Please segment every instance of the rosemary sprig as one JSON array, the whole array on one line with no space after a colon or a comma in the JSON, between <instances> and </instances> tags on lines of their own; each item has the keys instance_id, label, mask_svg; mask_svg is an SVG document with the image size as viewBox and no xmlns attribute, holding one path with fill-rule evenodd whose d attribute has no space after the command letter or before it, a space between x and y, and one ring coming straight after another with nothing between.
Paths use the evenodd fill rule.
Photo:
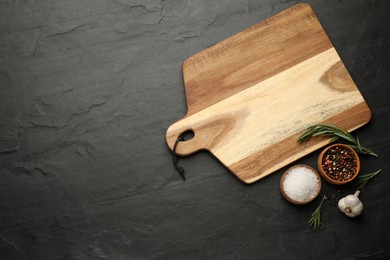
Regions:
<instances>
[{"instance_id":1,"label":"rosemary sprig","mask_svg":"<svg viewBox=\"0 0 390 260\"><path fill-rule=\"evenodd\" d=\"M365 187L365 185L381 171L381 169L379 169L379 170L372 173L361 175L358 176L357 182L356 187L357 185L357 189L363 191Z\"/></svg>"},{"instance_id":2,"label":"rosemary sprig","mask_svg":"<svg viewBox=\"0 0 390 260\"><path fill-rule=\"evenodd\" d=\"M350 146L357 152L363 154L368 154L377 157L379 156L369 149L361 145L359 139L355 139L351 134L344 130L340 129L333 125L329 124L318 124L309 127L297 140L298 143L305 143L312 137L319 136L323 136L332 138L331 142L341 139L347 142L349 146Z\"/></svg>"},{"instance_id":3,"label":"rosemary sprig","mask_svg":"<svg viewBox=\"0 0 390 260\"><path fill-rule=\"evenodd\" d=\"M326 195L324 195L320 203L313 213L312 212L311 217L308 222L310 228L311 226L314 229L318 229L322 223L321 222L321 209L323 202L326 198Z\"/></svg>"}]
</instances>

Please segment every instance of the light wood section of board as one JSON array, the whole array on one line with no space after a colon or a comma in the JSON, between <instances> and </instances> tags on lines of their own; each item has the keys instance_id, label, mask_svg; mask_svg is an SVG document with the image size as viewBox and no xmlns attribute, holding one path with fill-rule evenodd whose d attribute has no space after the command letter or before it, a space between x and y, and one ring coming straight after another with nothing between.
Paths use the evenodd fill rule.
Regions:
<instances>
[{"instance_id":1,"label":"light wood section of board","mask_svg":"<svg viewBox=\"0 0 390 260\"><path fill-rule=\"evenodd\" d=\"M191 141L181 142L176 151L180 155L187 155L202 149L209 150L228 168L240 161L270 147L291 136L295 135L311 125L323 121L364 102L363 98L345 69L335 49L331 48L280 73L194 114L187 117L171 126L168 130L167 141L171 146L179 135L187 130L193 130L195 135ZM288 162L283 160L259 175L266 175ZM302 154L298 154L289 158L290 162L302 156ZM302 149L302 153L307 153L307 150ZM239 175L239 168L234 172ZM282 154L287 151L277 151ZM241 176L244 182L246 178Z\"/></svg>"}]
</instances>

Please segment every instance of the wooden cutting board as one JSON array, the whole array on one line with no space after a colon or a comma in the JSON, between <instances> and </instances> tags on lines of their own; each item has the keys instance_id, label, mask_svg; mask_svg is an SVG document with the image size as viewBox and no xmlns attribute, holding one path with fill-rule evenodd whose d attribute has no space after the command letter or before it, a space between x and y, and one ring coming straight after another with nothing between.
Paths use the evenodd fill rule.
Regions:
<instances>
[{"instance_id":1,"label":"wooden cutting board","mask_svg":"<svg viewBox=\"0 0 390 260\"><path fill-rule=\"evenodd\" d=\"M292 162L329 143L329 139L315 138L309 141L306 146L297 144L296 139L308 126L319 123L330 123L346 130L351 131L365 124L370 120L371 112L336 51L323 29L310 6L306 4L298 4L223 41L185 60L183 67L183 73L188 109L187 115L169 127L166 136L167 143L171 150L179 135L191 129L194 133L193 139L177 143L176 153L183 156L191 154L199 150L208 150L223 164L243 182L251 183L270 174Z\"/></svg>"}]
</instances>

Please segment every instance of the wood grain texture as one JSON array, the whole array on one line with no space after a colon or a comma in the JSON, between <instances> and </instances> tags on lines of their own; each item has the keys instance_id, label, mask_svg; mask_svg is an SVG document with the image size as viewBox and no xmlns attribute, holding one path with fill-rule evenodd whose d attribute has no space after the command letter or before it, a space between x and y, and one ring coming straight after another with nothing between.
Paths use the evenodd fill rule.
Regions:
<instances>
[{"instance_id":1,"label":"wood grain texture","mask_svg":"<svg viewBox=\"0 0 390 260\"><path fill-rule=\"evenodd\" d=\"M187 116L197 112L212 105L276 74L332 47L332 45L310 7L306 4L299 4L249 28L187 59L183 65L183 76L186 92L188 109Z\"/></svg>"},{"instance_id":2,"label":"wood grain texture","mask_svg":"<svg viewBox=\"0 0 390 260\"><path fill-rule=\"evenodd\" d=\"M325 145L329 141L318 139L304 147L297 144L296 140L300 133L310 125L322 122L328 122L350 131L370 121L370 110L308 4L299 4L220 43L187 59L182 67L188 106L188 112L184 118L171 126L167 132L167 142L171 149L178 136L187 130L191 130L195 133L192 139L179 144L176 151L180 155L188 155L200 150L208 150L213 154L243 182L251 183Z\"/></svg>"}]
</instances>

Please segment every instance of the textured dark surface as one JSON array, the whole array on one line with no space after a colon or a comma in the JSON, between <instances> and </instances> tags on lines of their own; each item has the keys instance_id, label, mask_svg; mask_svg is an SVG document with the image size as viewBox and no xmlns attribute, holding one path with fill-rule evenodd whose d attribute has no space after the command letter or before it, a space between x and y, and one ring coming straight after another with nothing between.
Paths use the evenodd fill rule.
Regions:
<instances>
[{"instance_id":1,"label":"textured dark surface","mask_svg":"<svg viewBox=\"0 0 390 260\"><path fill-rule=\"evenodd\" d=\"M205 151L179 161L186 168L187 181L183 182L173 168L170 153L165 143L165 132L167 127L185 114L186 106L180 67L185 58L291 6L298 1L212 1L130 0L102 1L81 0L74 1L2 0L0 7L0 259L295 259L389 259L390 255L390 197L387 193L390 180L388 161L390 154L390 85L390 25L389 20L390 2L386 0L318 0L309 2L372 110L372 122L354 133L362 143L379 154L380 158L362 157L362 172L367 173L382 168L382 172L367 186L361 197L365 207L363 215L356 219L347 219L331 201L325 201L322 212L324 225L319 231L311 231L307 225L308 218L319 202L319 198L307 206L293 206L284 200L279 191L279 180L284 169L252 185L242 184ZM352 186L338 188L324 182L322 194L345 195L354 191ZM318 151L296 162L315 166Z\"/></svg>"}]
</instances>

